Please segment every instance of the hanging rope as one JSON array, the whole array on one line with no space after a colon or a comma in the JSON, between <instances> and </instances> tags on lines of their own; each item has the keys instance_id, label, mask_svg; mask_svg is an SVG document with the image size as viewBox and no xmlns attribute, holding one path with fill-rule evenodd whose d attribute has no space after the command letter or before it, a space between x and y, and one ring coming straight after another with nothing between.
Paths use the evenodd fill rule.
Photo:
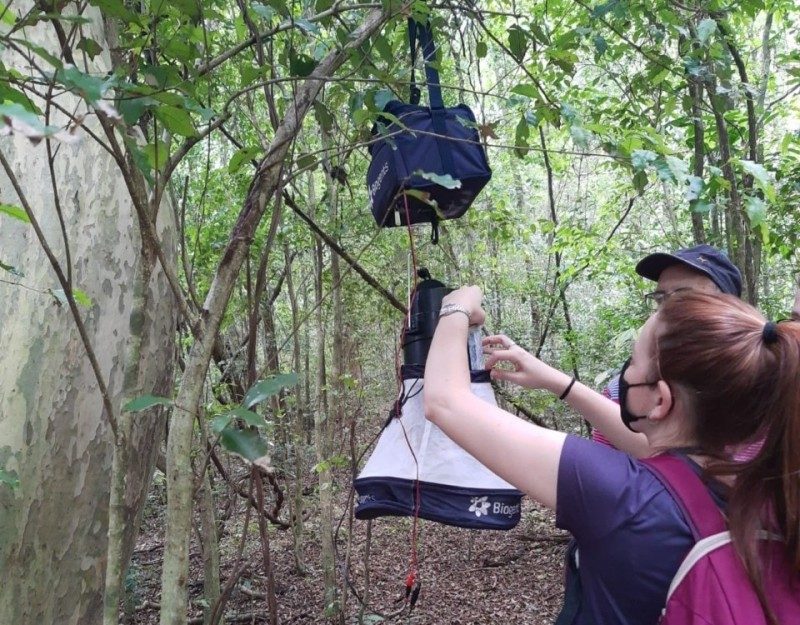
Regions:
<instances>
[{"instance_id":1,"label":"hanging rope","mask_svg":"<svg viewBox=\"0 0 800 625\"><path fill-rule=\"evenodd\" d=\"M397 418L410 452L414 461L415 470L414 491L414 506L413 510L408 573L405 580L405 600L409 605L409 610L413 610L419 595L421 587L418 564L418 544L419 514L421 507L421 486L419 478L419 463L401 418L403 405L412 397L416 396L422 389L421 387L412 394L417 380L406 395L402 375L402 351L405 340L406 333L411 324L411 312L414 308L414 300L417 296L418 274L416 251L411 224L407 195L403 193L403 198L410 249L413 281L412 293L404 320L399 341L396 350L395 366L397 389L397 399L392 409L393 417Z\"/></svg>"}]
</instances>

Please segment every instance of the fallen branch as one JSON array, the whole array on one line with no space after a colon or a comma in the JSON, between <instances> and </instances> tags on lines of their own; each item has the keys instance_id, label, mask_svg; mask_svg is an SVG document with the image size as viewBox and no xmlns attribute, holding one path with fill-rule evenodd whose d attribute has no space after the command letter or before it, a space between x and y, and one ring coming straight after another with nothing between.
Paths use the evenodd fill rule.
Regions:
<instances>
[{"instance_id":1,"label":"fallen branch","mask_svg":"<svg viewBox=\"0 0 800 625\"><path fill-rule=\"evenodd\" d=\"M564 543L569 542L571 536L568 534L540 535L530 535L524 534L515 536L516 540L531 542L541 542Z\"/></svg>"}]
</instances>

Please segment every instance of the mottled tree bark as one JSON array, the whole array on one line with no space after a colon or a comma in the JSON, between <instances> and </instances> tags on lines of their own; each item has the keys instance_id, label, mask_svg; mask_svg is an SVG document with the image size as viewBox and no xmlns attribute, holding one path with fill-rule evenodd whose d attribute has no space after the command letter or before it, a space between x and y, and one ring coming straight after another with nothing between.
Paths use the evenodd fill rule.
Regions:
<instances>
[{"instance_id":1,"label":"mottled tree bark","mask_svg":"<svg viewBox=\"0 0 800 625\"><path fill-rule=\"evenodd\" d=\"M0 485L0 552L0 623L31 624L51 623L91 625L101 622L107 557L109 505L114 441L95 375L69 309L59 305L51 293L61 287L30 226L5 220L0 235L3 259L25 273L17 286L0 282L0 358L3 374L0 378L0 468L19 474L18 489ZM55 190L50 182L46 142L35 146L23 138L0 138L0 147L64 273L71 274L74 288L87 293L92 303L79 312L116 415L134 387L169 395L175 325L174 303L161 269L145 254L134 208L118 167L109 154L86 136L81 143L52 149ZM127 521L112 528L120 562L127 563L164 426L164 418L152 411L119 421L126 469L115 505ZM25 30L25 38L58 53L49 22ZM21 205L6 175L0 172L0 201ZM85 26L87 35L102 43L105 35L98 13L87 11L94 24ZM26 63L6 50L1 61L24 72L30 71ZM171 211L163 211L158 226L163 237L171 239ZM103 73L111 66L106 53L95 58L91 71ZM67 94L60 94L59 103L70 110L84 106ZM57 200L64 215L64 234L55 208ZM93 116L85 124L102 136ZM51 111L52 125L67 121ZM164 245L169 257L173 245Z\"/></svg>"}]
</instances>

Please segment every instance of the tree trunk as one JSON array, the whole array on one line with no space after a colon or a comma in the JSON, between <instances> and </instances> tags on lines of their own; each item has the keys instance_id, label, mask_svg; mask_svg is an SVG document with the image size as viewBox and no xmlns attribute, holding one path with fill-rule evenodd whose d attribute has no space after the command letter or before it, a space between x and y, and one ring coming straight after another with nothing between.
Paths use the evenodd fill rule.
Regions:
<instances>
[{"instance_id":1,"label":"tree trunk","mask_svg":"<svg viewBox=\"0 0 800 625\"><path fill-rule=\"evenodd\" d=\"M238 275L255 232L263 217L268 199L274 196L280 181L288 151L301 127L304 118L324 83L347 59L351 50L360 46L387 21L388 15L380 10L372 10L365 18L362 24L349 36L346 44L331 51L297 89L292 106L288 107L253 181L214 276L203 305L204 313L198 329L197 337L191 348L175 402L180 408L173 411L167 449L167 483L168 497L164 560L162 575L161 625L183 625L187 619L188 552L192 509L192 473L189 461L193 424L215 340Z\"/></svg>"},{"instance_id":2,"label":"tree trunk","mask_svg":"<svg viewBox=\"0 0 800 625\"><path fill-rule=\"evenodd\" d=\"M742 299L756 306L758 296L757 285L758 277L755 273L755 267L753 255L753 237L748 218L744 210L742 199L733 165L728 130L721 108L721 100L717 97L715 85L709 84L707 88L711 106L715 120L722 172L730 187L728 191L729 204L726 208L726 230L729 237L729 251L733 261L739 268L743 277L743 286Z\"/></svg>"},{"instance_id":3,"label":"tree trunk","mask_svg":"<svg viewBox=\"0 0 800 625\"><path fill-rule=\"evenodd\" d=\"M200 532L199 541L201 545L203 564L203 596L206 603L203 612L203 625L211 625L213 607L219 600L221 593L220 570L220 557L218 531L216 518L215 501L211 480L211 469L209 465L202 475L202 484L197 493L200 522ZM203 417L198 420L200 433L203 441L207 441L209 437L207 425ZM205 460L205 456L201 454L200 459Z\"/></svg>"},{"instance_id":4,"label":"tree trunk","mask_svg":"<svg viewBox=\"0 0 800 625\"><path fill-rule=\"evenodd\" d=\"M689 77L688 82L688 87L691 103L693 137L692 173L699 178L703 178L705 153L704 134L704 129L702 117L702 88L696 79ZM694 244L701 244L707 242L702 214L690 209Z\"/></svg>"},{"instance_id":5,"label":"tree trunk","mask_svg":"<svg viewBox=\"0 0 800 625\"><path fill-rule=\"evenodd\" d=\"M291 516L293 543L293 552L296 570L301 574L306 574L302 556L303 528L303 488L304 466L303 450L305 446L304 410L305 406L302 389L299 384L295 392L296 401L288 417L291 421L290 436L294 476L291 504ZM283 250L286 261L286 284L290 307L292 323L292 359L294 371L300 373L302 364L301 355L298 303L292 276L292 270L289 247L286 243Z\"/></svg>"},{"instance_id":6,"label":"tree trunk","mask_svg":"<svg viewBox=\"0 0 800 625\"><path fill-rule=\"evenodd\" d=\"M31 624L50 623L92 625L102 621L109 530L115 543L116 572L122 578L133 548L136 530L165 422L154 410L118 419L125 471L113 506L127 522L108 528L114 441L95 377L69 308L59 305L51 293L61 288L30 226L5 220L2 231L3 260L24 272L19 287L0 282L0 350L4 375L0 379L0 469L14 472L20 480L15 490L0 484L0 569L4 574L0 592L0 623ZM35 146L20 137L0 139L0 146L60 264L67 273L67 250L55 208L57 197L63 214L74 287L88 294L92 304L79 310L115 414L136 387L157 394L170 394L174 346L175 308L170 290L149 249L144 254L137 217L115 161L87 136L78 145L60 145L53 166L57 196L50 184L46 142ZM59 54L49 22L25 30L26 39ZM106 38L97 11L85 12L95 22L85 26L86 35L102 44ZM0 202L21 204L5 174L0 173ZM168 240L173 231L171 211L163 210L158 226ZM103 74L111 67L106 52L96 58L89 70ZM1 61L26 73L27 64L6 50ZM68 109L83 107L65 93L59 102ZM170 239L163 246L171 259L174 246ZM91 115L85 123L102 135ZM51 124L66 122L57 115L51 115Z\"/></svg>"},{"instance_id":7,"label":"tree trunk","mask_svg":"<svg viewBox=\"0 0 800 625\"><path fill-rule=\"evenodd\" d=\"M314 439L317 463L319 511L319 528L321 551L320 556L323 575L324 611L326 617L332 617L338 613L338 603L332 528L333 487L330 463L330 447L328 433L333 417L329 402L326 354L326 334L323 295L323 274L324 260L322 241L316 240L314 248L316 328L317 382L318 401L314 415ZM315 200L313 175L309 175L309 200L312 204Z\"/></svg>"}]
</instances>

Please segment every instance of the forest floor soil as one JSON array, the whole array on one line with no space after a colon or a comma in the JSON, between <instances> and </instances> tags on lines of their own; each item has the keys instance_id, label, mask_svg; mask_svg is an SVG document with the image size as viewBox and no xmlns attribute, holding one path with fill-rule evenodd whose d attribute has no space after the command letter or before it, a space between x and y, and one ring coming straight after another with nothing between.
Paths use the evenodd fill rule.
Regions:
<instances>
[{"instance_id":1,"label":"forest floor soil","mask_svg":"<svg viewBox=\"0 0 800 625\"><path fill-rule=\"evenodd\" d=\"M299 573L295 564L291 531L270 527L269 536L279 620L282 625L337 623L374 625L378 623L477 625L485 624L522 625L543 625L553 623L563 599L563 560L568 536L555 528L552 513L524 499L521 522L511 531L466 530L420 520L418 546L421 593L413 612L396 613L403 607L404 585L408 572L412 523L409 518L382 518L372 521L369 564L369 587L365 595L365 550L367 543L367 522L353 519L349 575L351 584L346 597L344 621L325 617L319 535L312 478L305 497L310 519L304 526L302 557L305 573ZM131 625L157 625L163 544L165 488L163 475L158 473L148 501L126 585L127 602L122 621ZM256 514L251 515L242 561L245 567L226 606L226 623L269 623L265 594L266 580ZM225 519L220 540L222 587L238 567L237 556L245 518L245 498L219 496L218 519ZM195 531L190 549L190 623L202 623L203 593L203 566L201 549ZM350 480L345 471L337 479L338 512L342 521L337 538L340 579L348 546ZM368 601L363 607L352 591ZM246 487L246 469L240 469ZM286 509L279 516L288 517Z\"/></svg>"}]
</instances>

